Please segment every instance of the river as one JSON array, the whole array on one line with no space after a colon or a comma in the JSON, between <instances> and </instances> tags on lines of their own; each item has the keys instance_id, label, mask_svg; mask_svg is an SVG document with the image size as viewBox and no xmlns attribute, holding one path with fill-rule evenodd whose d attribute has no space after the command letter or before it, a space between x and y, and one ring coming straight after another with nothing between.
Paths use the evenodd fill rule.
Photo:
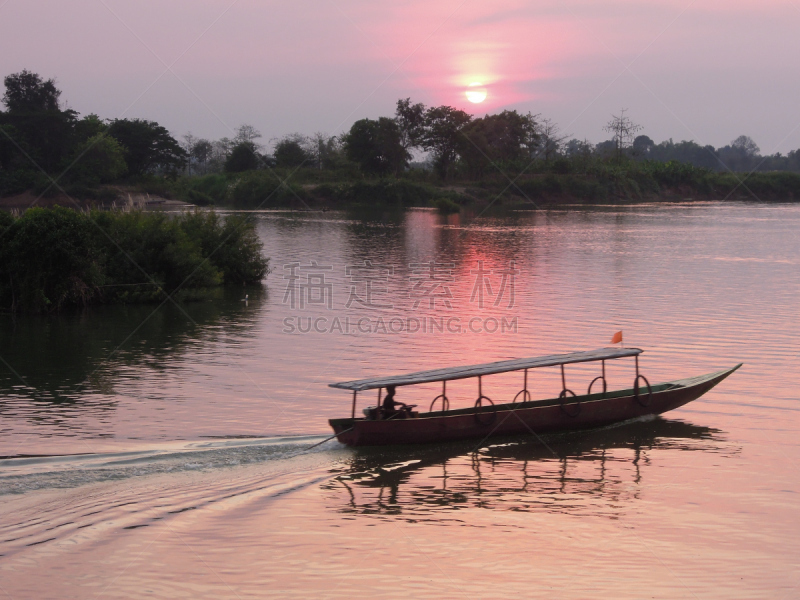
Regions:
<instances>
[{"instance_id":1,"label":"river","mask_svg":"<svg viewBox=\"0 0 800 600\"><path fill-rule=\"evenodd\" d=\"M709 202L596 207L441 216L429 210L346 212L254 212L272 271L262 288L227 289L199 303L101 307L58 317L0 316L0 591L10 598L349 598L355 595L379 598L794 598L800 596L800 478L800 343L800 205ZM328 383L386 374L604 347L620 329L626 346L642 347L641 370L653 383L711 372L743 362L745 366L702 398L665 416L582 433L475 441L429 447L349 449L329 440L328 418L349 416L351 396ZM522 385L519 372L484 378L483 394L509 401ZM557 368L530 372L533 397L551 397L562 389ZM608 364L611 388L630 387L635 373L630 358ZM472 405L477 394L474 380L447 385L453 407ZM568 387L582 391L597 374L597 364L567 367ZM400 390L397 399L427 407L439 391L436 385ZM359 409L376 400L362 393Z\"/></svg>"}]
</instances>

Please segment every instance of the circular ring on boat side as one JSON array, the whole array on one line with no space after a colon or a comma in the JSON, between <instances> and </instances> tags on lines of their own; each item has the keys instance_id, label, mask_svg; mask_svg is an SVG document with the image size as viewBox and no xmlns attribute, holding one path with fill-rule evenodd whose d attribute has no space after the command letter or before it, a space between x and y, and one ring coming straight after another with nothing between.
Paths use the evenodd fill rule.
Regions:
<instances>
[{"instance_id":1,"label":"circular ring on boat side","mask_svg":"<svg viewBox=\"0 0 800 600\"><path fill-rule=\"evenodd\" d=\"M634 385L634 397L639 404L644 407L648 407L652 400L653 395L652 388L647 379L644 375L638 375L635 380ZM640 379L644 380L648 391L647 398L646 402L642 401L642 398L640 394L639 381Z\"/></svg>"},{"instance_id":2,"label":"circular ring on boat side","mask_svg":"<svg viewBox=\"0 0 800 600\"><path fill-rule=\"evenodd\" d=\"M437 401L441 399L442 403L442 411L446 411L449 410L449 400L446 395L441 394L435 397L430 406L429 412L434 412L434 406Z\"/></svg>"},{"instance_id":3,"label":"circular ring on boat side","mask_svg":"<svg viewBox=\"0 0 800 600\"><path fill-rule=\"evenodd\" d=\"M527 389L523 389L518 392L515 396L512 402L512 403L516 403L517 399L522 394L522 398L521 402L530 402L532 398L530 393Z\"/></svg>"},{"instance_id":4,"label":"circular ring on boat side","mask_svg":"<svg viewBox=\"0 0 800 600\"><path fill-rule=\"evenodd\" d=\"M593 379L588 388L587 395L591 395L593 386L596 381L601 380L603 385L602 393L604 397L607 391L607 383L605 377L599 376Z\"/></svg>"},{"instance_id":5,"label":"circular ring on boat side","mask_svg":"<svg viewBox=\"0 0 800 600\"><path fill-rule=\"evenodd\" d=\"M497 409L492 401L489 397L481 395L475 402L475 408L480 409L483 405L483 399L489 402L493 409L488 419L483 418L484 413L480 412L474 413L475 419L478 424L484 426L492 425L497 417Z\"/></svg>"},{"instance_id":6,"label":"circular ring on boat side","mask_svg":"<svg viewBox=\"0 0 800 600\"><path fill-rule=\"evenodd\" d=\"M567 404L564 402L567 398L567 394L571 394L573 398L576 398L576 394L572 391L568 389L564 389L559 395L560 405L561 410L567 415L574 418L579 416L582 407L580 401L575 402L576 409L574 413L572 413L566 408Z\"/></svg>"}]
</instances>

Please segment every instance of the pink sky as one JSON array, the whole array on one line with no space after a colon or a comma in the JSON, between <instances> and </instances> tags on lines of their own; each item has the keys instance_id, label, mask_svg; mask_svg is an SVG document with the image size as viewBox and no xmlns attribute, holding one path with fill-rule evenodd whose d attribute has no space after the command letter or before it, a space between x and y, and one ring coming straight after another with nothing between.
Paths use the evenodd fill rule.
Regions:
<instances>
[{"instance_id":1,"label":"pink sky","mask_svg":"<svg viewBox=\"0 0 800 600\"><path fill-rule=\"evenodd\" d=\"M257 126L268 140L294 131L340 133L360 118L392 115L396 99L406 97L429 104L450 104L478 114L512 108L553 118L565 133L597 142L607 138L601 127L623 106L655 141L671 138L721 146L743 133L754 138L764 153L800 149L800 1L557 0L480 2L471 0L373 2L362 0L272 2L252 0L0 0L0 75L26 68L57 80L68 105L84 114L94 111L104 117L140 117L157 120L178 136L188 132L211 139L225 136L243 122ZM463 91L472 80L486 84L490 95L483 105L468 104Z\"/></svg>"}]
</instances>

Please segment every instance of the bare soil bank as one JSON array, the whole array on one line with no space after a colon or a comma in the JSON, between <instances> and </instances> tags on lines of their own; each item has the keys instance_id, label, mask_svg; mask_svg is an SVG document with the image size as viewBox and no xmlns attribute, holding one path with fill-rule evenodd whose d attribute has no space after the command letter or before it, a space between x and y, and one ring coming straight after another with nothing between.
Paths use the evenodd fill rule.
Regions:
<instances>
[{"instance_id":1,"label":"bare soil bank","mask_svg":"<svg viewBox=\"0 0 800 600\"><path fill-rule=\"evenodd\" d=\"M77 209L90 209L94 208L109 209L135 208L145 210L172 210L191 207L194 205L179 200L166 198L145 193L120 191L118 196L109 200L103 200L75 197L60 193L54 195L42 196L28 191L21 194L0 198L0 209L7 210L18 210L23 211L33 207L51 208L55 206Z\"/></svg>"}]
</instances>

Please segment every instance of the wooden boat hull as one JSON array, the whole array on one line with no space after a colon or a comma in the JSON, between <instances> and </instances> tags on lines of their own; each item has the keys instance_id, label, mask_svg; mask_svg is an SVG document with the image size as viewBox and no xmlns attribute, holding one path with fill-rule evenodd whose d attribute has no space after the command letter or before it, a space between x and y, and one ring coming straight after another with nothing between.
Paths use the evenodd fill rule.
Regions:
<instances>
[{"instance_id":1,"label":"wooden boat hull","mask_svg":"<svg viewBox=\"0 0 800 600\"><path fill-rule=\"evenodd\" d=\"M661 414L699 398L740 367L741 364L729 369L697 377L673 381L652 386L652 396L645 389L636 394L633 389L567 398L563 400L557 399L419 414L418 418L379 420L369 420L362 418L333 419L329 421L339 442L351 446L370 446L431 443L468 439L479 439L502 435L531 434L596 428L644 416Z\"/></svg>"}]
</instances>

